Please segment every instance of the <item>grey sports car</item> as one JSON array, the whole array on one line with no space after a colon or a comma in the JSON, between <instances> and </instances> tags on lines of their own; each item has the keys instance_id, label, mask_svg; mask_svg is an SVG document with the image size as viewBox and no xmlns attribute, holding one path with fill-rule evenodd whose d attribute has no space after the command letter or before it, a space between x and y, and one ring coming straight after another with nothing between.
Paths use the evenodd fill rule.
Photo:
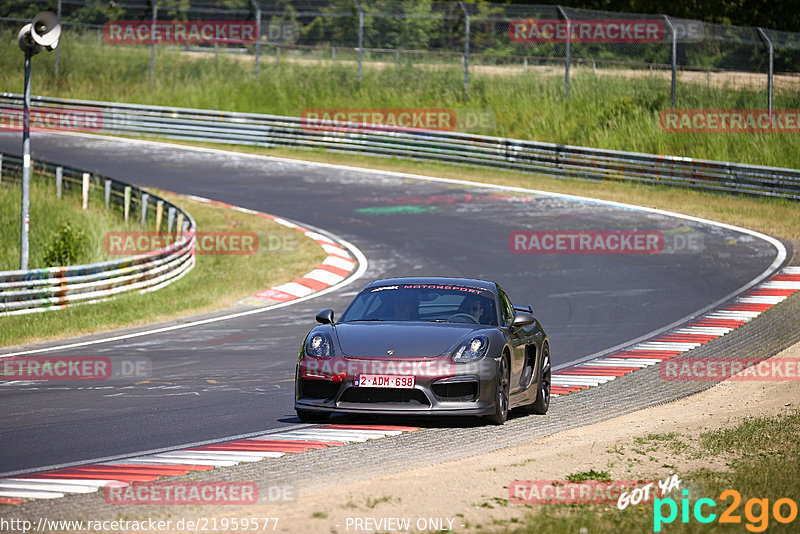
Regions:
<instances>
[{"instance_id":1,"label":"grey sports car","mask_svg":"<svg viewBox=\"0 0 800 534\"><path fill-rule=\"evenodd\" d=\"M549 406L551 377L549 340L530 307L515 307L501 287L494 282L464 278L417 277L376 280L368 285L353 299L337 323L332 309L322 310L315 318L320 324L308 333L301 346L296 373L295 409L301 421L320 422L333 413L412 415L485 416L494 424L504 424L510 409L519 408L529 413L545 414Z\"/></svg>"}]
</instances>

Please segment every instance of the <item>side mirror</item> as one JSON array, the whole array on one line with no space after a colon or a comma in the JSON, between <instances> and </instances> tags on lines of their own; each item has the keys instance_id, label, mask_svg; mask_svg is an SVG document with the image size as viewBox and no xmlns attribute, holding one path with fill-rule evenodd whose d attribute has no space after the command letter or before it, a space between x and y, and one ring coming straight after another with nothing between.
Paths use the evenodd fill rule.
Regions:
<instances>
[{"instance_id":1,"label":"side mirror","mask_svg":"<svg viewBox=\"0 0 800 534\"><path fill-rule=\"evenodd\" d=\"M537 322L532 314L524 311L516 311L516 312L512 321L511 326L515 328L519 328L529 326Z\"/></svg>"},{"instance_id":2,"label":"side mirror","mask_svg":"<svg viewBox=\"0 0 800 534\"><path fill-rule=\"evenodd\" d=\"M315 318L318 323L323 324L334 324L334 313L333 309L324 309L317 314Z\"/></svg>"}]
</instances>

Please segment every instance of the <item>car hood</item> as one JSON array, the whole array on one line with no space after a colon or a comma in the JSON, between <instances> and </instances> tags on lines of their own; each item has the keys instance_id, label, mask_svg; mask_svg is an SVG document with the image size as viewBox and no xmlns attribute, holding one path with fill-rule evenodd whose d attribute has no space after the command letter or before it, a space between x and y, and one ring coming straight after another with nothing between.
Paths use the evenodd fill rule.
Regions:
<instances>
[{"instance_id":1,"label":"car hood","mask_svg":"<svg viewBox=\"0 0 800 534\"><path fill-rule=\"evenodd\" d=\"M481 325L442 323L395 322L365 323L340 323L336 325L335 330L340 347L345 356L361 358L425 358L436 357L451 348L462 338L486 327ZM390 355L387 351L395 351Z\"/></svg>"}]
</instances>

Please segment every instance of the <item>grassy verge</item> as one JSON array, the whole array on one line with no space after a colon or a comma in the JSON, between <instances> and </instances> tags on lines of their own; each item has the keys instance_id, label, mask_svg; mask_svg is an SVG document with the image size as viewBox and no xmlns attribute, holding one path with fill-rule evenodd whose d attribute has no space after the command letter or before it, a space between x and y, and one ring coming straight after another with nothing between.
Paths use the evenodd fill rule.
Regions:
<instances>
[{"instance_id":1,"label":"grassy verge","mask_svg":"<svg viewBox=\"0 0 800 534\"><path fill-rule=\"evenodd\" d=\"M55 197L55 184L37 179L32 179L30 192L29 269L35 269L54 265L46 259L47 252L57 241L57 234L68 224L79 235L74 246L75 255L72 260L64 263L76 265L113 259L103 250L103 235L110 231L139 231L143 229L133 216L126 224L120 212L103 208L102 191L92 190L87 211L80 210L81 194L65 190L61 200ZM20 222L21 188L19 184L4 183L0 188L0 262L0 271L19 269L20 251Z\"/></svg>"},{"instance_id":2,"label":"grassy verge","mask_svg":"<svg viewBox=\"0 0 800 534\"><path fill-rule=\"evenodd\" d=\"M168 141L172 143L303 160L393 171L519 187L584 196L668 210L744 227L791 241L800 240L800 210L797 203L782 199L735 196L721 193L703 192L665 186L654 186L625 182L597 182L557 178L511 171L478 168L378 157L338 154L317 150L273 149L211 144Z\"/></svg>"},{"instance_id":3,"label":"grassy verge","mask_svg":"<svg viewBox=\"0 0 800 534\"><path fill-rule=\"evenodd\" d=\"M685 486L691 481L687 522L682 522L680 493L670 494L677 502L678 515L672 522L661 526L661 532L678 533L753 532L797 532L800 517L783 525L774 518L773 505L778 499L789 498L796 504L800 503L800 487L796 484L800 473L800 450L796 445L800 430L800 411L789 415L748 419L733 428L703 433L693 436L674 434L644 436L635 441L642 450L630 454L657 454L661 448L671 448L674 453L686 458L699 459L711 456L721 456L727 460L727 470L699 469L679 475ZM654 531L654 507L652 503L619 510L615 505L551 505L535 507L517 524L505 525L503 532L524 533L557 532L601 532L642 533ZM707 524L700 523L693 514L694 504L701 497L713 499L717 507L703 506L702 514L716 513L715 520ZM740 523L720 524L721 514L730 506L733 517L739 517ZM737 490L742 500L733 509L734 497L719 497L727 489ZM750 499L769 499L767 511ZM790 505L784 504L780 513L785 517L790 517ZM664 517L669 513L666 504L662 509Z\"/></svg>"},{"instance_id":4,"label":"grassy verge","mask_svg":"<svg viewBox=\"0 0 800 534\"><path fill-rule=\"evenodd\" d=\"M259 236L259 252L252 255L198 255L196 265L192 271L176 282L155 292L143 294L129 293L109 301L27 316L0 317L0 346L28 343L62 337L68 337L125 327L135 326L225 307L256 292L293 279L311 270L324 259L325 254L319 246L296 231L277 224L266 218L234 211L227 208L200 203L176 195L155 191L160 195L185 208L196 219L199 231L232 232L253 232Z\"/></svg>"},{"instance_id":5,"label":"grassy verge","mask_svg":"<svg viewBox=\"0 0 800 534\"><path fill-rule=\"evenodd\" d=\"M95 37L71 34L61 39L60 77L54 76L54 54L40 54L34 62L33 93L49 96L178 106L299 116L306 108L439 108L492 110L497 123L480 133L541 141L799 168L800 154L796 149L796 134L715 134L665 133L659 127L659 113L670 108L670 81L660 78L635 78L610 70L596 76L590 69L579 69L571 83L570 101L563 100L563 80L555 71L494 75L477 69L470 75L469 101L463 99L463 74L458 66L430 68L409 64L375 66L366 62L362 82L358 81L352 64L298 62L289 57L278 65L264 58L259 78L253 76L253 57L210 57L158 49L154 82L149 81L150 48L103 45ZM762 109L766 107L765 88L720 87L681 82L678 87L677 108L696 109ZM0 58L0 89L20 93L23 86L18 56L9 53ZM800 97L794 90L776 87L774 109L800 109ZM10 43L15 37L6 31L4 38Z\"/></svg>"}]
</instances>

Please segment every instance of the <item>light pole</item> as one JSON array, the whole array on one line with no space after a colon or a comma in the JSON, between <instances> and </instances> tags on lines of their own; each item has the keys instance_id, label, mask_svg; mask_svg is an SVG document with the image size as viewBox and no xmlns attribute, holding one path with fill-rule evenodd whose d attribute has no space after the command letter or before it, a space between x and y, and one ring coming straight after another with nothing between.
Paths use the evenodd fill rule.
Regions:
<instances>
[{"instance_id":1,"label":"light pole","mask_svg":"<svg viewBox=\"0 0 800 534\"><path fill-rule=\"evenodd\" d=\"M22 199L21 216L20 270L28 270L29 249L28 244L29 216L29 197L31 168L30 145L30 83L31 57L41 51L42 47L51 51L58 47L61 29L59 21L57 16L51 12L42 12L35 16L32 22L23 26L18 35L18 43L25 55L24 99L23 112L23 148Z\"/></svg>"}]
</instances>

